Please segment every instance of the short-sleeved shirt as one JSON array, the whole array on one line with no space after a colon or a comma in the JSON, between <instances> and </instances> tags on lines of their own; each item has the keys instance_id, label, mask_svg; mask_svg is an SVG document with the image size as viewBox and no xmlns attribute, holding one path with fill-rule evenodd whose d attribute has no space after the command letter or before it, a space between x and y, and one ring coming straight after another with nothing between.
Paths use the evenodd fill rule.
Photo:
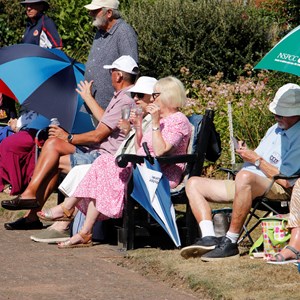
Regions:
<instances>
[{"instance_id":1,"label":"short-sleeved shirt","mask_svg":"<svg viewBox=\"0 0 300 300\"><path fill-rule=\"evenodd\" d=\"M36 44L44 48L55 48L62 47L62 41L59 35L55 24L53 20L47 16L43 14L39 14L36 19L36 21L32 23L31 20L28 21L24 35L22 41L22 43Z\"/></svg>"},{"instance_id":2,"label":"short-sleeved shirt","mask_svg":"<svg viewBox=\"0 0 300 300\"><path fill-rule=\"evenodd\" d=\"M114 93L114 95L104 113L97 127L102 123L109 127L112 131L110 135L102 141L99 145L94 147L94 149L98 149L100 153L109 153L114 155L123 141L125 137L124 133L117 127L118 123L121 117L121 110L124 105L134 105L134 100L128 96L127 91L130 87L128 87Z\"/></svg>"},{"instance_id":3,"label":"short-sleeved shirt","mask_svg":"<svg viewBox=\"0 0 300 300\"><path fill-rule=\"evenodd\" d=\"M269 129L257 148L255 150L256 153L266 161L277 168L280 172L282 174L289 176L300 173L300 122L298 122L287 130L280 129L277 124L274 125ZM246 162L243 167L244 170L248 170L252 172L261 176L266 177L266 176L260 169L255 167L253 164Z\"/></svg>"},{"instance_id":4,"label":"short-sleeved shirt","mask_svg":"<svg viewBox=\"0 0 300 300\"><path fill-rule=\"evenodd\" d=\"M166 117L160 119L160 127L163 138L166 142L173 146L171 151L167 154L171 156L176 155L186 154L189 142L191 136L192 128L190 123L185 115L180 112L176 112ZM165 175L170 183L170 187L173 188L177 186L180 183L185 164L177 164L173 165L162 165L162 170ZM153 132L150 126L143 135L142 139L141 144L145 142L147 143L150 152L152 156L156 156L154 152L153 146L152 139ZM137 152L138 155L146 155L142 146Z\"/></svg>"},{"instance_id":5,"label":"short-sleeved shirt","mask_svg":"<svg viewBox=\"0 0 300 300\"><path fill-rule=\"evenodd\" d=\"M104 65L110 65L117 59L123 55L130 55L138 63L137 36L133 28L120 18L116 20L116 22L109 31L97 30L88 58L86 65L85 78L88 81L94 80L92 88L92 94L100 106L104 109L107 107L114 92L111 81L111 77L108 70L103 68Z\"/></svg>"}]
</instances>

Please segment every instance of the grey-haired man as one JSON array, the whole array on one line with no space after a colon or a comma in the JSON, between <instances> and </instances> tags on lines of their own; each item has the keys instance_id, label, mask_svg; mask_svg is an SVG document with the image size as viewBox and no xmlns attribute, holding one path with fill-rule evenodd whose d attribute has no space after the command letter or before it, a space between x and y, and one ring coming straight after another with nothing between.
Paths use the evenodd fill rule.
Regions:
<instances>
[{"instance_id":1,"label":"grey-haired man","mask_svg":"<svg viewBox=\"0 0 300 300\"><path fill-rule=\"evenodd\" d=\"M202 261L213 261L223 259L235 258L239 256L237 241L244 222L251 208L253 199L264 194L271 182L271 177L280 173L284 175L289 176L300 173L300 163L298 163L300 155L300 86L290 83L281 87L277 92L274 99L269 106L269 110L273 113L277 123L269 129L257 148L253 150L248 149L243 143L239 141L239 147L236 151L244 161L244 166L237 174L235 180L216 180L205 178L193 177L188 180L186 190L193 213L196 218L203 236L194 245L186 247L181 250L181 255L186 258L200 256ZM209 202L233 202L233 210L231 224L226 236L219 238L215 236L212 220L212 216ZM276 181L267 195L268 198L286 200L290 197L294 181L280 179Z\"/></svg>"},{"instance_id":2,"label":"grey-haired man","mask_svg":"<svg viewBox=\"0 0 300 300\"><path fill-rule=\"evenodd\" d=\"M84 7L89 10L89 14L93 19L93 25L98 29L95 36L88 58L86 65L85 78L88 81L93 80L92 93L93 96L101 107L105 109L113 95L114 90L111 84L111 79L108 73L103 68L104 65L110 64L122 55L130 55L138 63L138 58L137 35L133 28L129 25L120 17L120 13L118 9L119 5L119 1L115 0L94 0L89 4Z\"/></svg>"}]
</instances>

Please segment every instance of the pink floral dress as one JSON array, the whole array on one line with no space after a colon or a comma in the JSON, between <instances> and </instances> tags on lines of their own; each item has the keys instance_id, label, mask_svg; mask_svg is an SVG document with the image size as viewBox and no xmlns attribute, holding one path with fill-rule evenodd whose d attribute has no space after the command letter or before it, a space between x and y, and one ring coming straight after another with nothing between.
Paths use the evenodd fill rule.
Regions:
<instances>
[{"instance_id":1,"label":"pink floral dress","mask_svg":"<svg viewBox=\"0 0 300 300\"><path fill-rule=\"evenodd\" d=\"M80 199L77 206L85 215L90 201L95 201L96 209L100 212L99 219L102 220L110 218L121 218L124 205L124 195L126 187L131 175L131 166L124 168L119 168L115 163L115 157L110 154L102 154L93 163L89 171L78 186L73 196ZM191 126L187 118L182 113L177 112L160 120L160 126L163 137L165 141L173 145L172 152L168 155L178 155L186 153L191 133ZM169 180L171 189L175 187L181 182L184 164L176 164L178 165L162 166L162 171ZM152 128L143 134L142 142L146 142L151 154L154 155L152 144ZM137 154L141 155L145 155L143 148L138 150Z\"/></svg>"}]
</instances>

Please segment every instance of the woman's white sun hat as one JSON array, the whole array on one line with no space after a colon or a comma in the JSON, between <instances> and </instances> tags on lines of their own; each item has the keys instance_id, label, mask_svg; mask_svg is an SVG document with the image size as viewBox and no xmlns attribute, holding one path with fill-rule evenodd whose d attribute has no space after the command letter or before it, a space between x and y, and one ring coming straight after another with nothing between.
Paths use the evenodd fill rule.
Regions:
<instances>
[{"instance_id":1,"label":"woman's white sun hat","mask_svg":"<svg viewBox=\"0 0 300 300\"><path fill-rule=\"evenodd\" d=\"M154 77L142 76L140 77L139 77L134 86L128 90L128 92L137 93L141 93L151 95L153 92L154 85L155 85L157 81Z\"/></svg>"}]
</instances>

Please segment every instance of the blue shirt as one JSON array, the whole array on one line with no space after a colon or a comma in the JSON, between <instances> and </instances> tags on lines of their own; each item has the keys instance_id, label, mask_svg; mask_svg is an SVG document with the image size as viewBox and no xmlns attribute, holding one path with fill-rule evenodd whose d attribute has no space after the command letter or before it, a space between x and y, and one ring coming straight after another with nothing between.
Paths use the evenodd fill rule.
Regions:
<instances>
[{"instance_id":1,"label":"blue shirt","mask_svg":"<svg viewBox=\"0 0 300 300\"><path fill-rule=\"evenodd\" d=\"M255 150L256 153L266 161L278 169L280 173L284 175L289 176L296 174L300 174L300 121L287 130L280 129L277 124L274 125L269 129L257 148ZM255 167L252 163L246 162L243 167L244 170L247 170L264 177L267 177L260 169Z\"/></svg>"},{"instance_id":2,"label":"blue shirt","mask_svg":"<svg viewBox=\"0 0 300 300\"><path fill-rule=\"evenodd\" d=\"M33 24L30 20L27 23L26 29L22 41L22 43L36 44L44 48L55 48L62 47L62 41L57 31L56 25L52 19L47 16L43 14L39 14Z\"/></svg>"},{"instance_id":3,"label":"blue shirt","mask_svg":"<svg viewBox=\"0 0 300 300\"><path fill-rule=\"evenodd\" d=\"M96 33L88 58L86 65L85 78L87 81L94 80L92 87L92 93L98 104L105 110L114 94L114 89L111 80L111 76L108 69L103 69L103 65L110 65L117 59L123 55L130 55L138 63L137 35L131 26L126 23L123 19L119 18L109 31L98 30Z\"/></svg>"}]
</instances>

